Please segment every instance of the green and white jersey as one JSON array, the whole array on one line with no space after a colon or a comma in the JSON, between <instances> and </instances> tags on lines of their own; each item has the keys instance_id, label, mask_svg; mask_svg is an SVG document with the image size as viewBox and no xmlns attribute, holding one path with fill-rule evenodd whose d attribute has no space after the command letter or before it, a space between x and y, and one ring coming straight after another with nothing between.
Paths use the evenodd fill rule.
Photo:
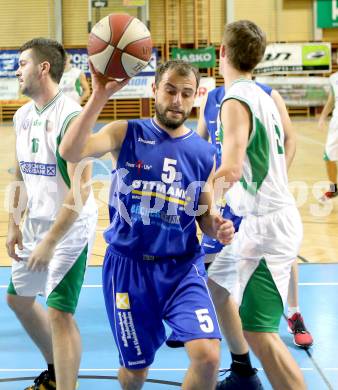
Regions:
<instances>
[{"instance_id":1,"label":"green and white jersey","mask_svg":"<svg viewBox=\"0 0 338 390\"><path fill-rule=\"evenodd\" d=\"M329 80L333 95L335 100L334 109L332 115L332 117L337 117L338 119L338 72L336 72L329 77Z\"/></svg>"},{"instance_id":2,"label":"green and white jersey","mask_svg":"<svg viewBox=\"0 0 338 390\"><path fill-rule=\"evenodd\" d=\"M239 79L233 83L227 91L222 103L229 99L235 99L244 103L248 106L252 116L252 125L243 166L243 174L241 180L234 184L228 192L227 201L235 214L239 216L256 215L264 215L279 210L284 207L295 204L293 197L289 191L286 163L284 151L284 135L280 115L272 98L251 80Z\"/></svg>"},{"instance_id":3,"label":"green and white jersey","mask_svg":"<svg viewBox=\"0 0 338 390\"><path fill-rule=\"evenodd\" d=\"M17 110L14 116L14 125L16 133L16 149L18 161L28 195L28 202L27 206L29 218L34 218L42 220L54 220L63 203L70 186L70 180L67 170L67 163L59 156L58 148L67 127L72 119L79 114L81 108L78 103L67 97L60 91L46 106L39 111L32 100ZM94 197L91 193L81 213L80 218L96 213L96 205Z\"/></svg>"},{"instance_id":4,"label":"green and white jersey","mask_svg":"<svg viewBox=\"0 0 338 390\"><path fill-rule=\"evenodd\" d=\"M81 102L82 88L81 89L80 78L81 71L79 68L73 67L68 70L64 72L61 79L59 84L60 88L64 93L65 94L79 103Z\"/></svg>"}]
</instances>

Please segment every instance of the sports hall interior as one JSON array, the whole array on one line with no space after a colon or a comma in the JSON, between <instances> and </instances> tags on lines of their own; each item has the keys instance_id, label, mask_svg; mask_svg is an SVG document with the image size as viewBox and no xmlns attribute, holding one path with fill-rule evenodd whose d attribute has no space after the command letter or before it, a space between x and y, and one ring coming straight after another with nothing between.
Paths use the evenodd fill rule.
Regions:
<instances>
[{"instance_id":1,"label":"sports hall interior","mask_svg":"<svg viewBox=\"0 0 338 390\"><path fill-rule=\"evenodd\" d=\"M327 72L312 74L278 74L287 77L328 77L338 70L338 12L335 27L321 28L317 26L317 2L331 2L331 0L187 0L108 0L106 6L98 8L84 0L18 0L14 2L0 0L0 50L17 50L24 42L39 36L61 40L66 49L86 49L89 26L111 13L127 13L140 19L148 24L159 62L170 59L173 48L196 49L214 46L217 52L215 67L200 69L202 77L214 77L216 86L222 85L223 79L218 72L218 54L224 26L227 22L250 18L266 32L269 43L290 43L329 42L331 46L331 69ZM295 196L304 226L304 238L298 257L300 273L299 287L300 307L314 338L314 346L307 350L300 350L294 346L286 330L286 323L282 320L280 330L282 337L301 367L309 390L338 389L338 340L335 332L338 327L338 197L322 205L317 200L328 184L323 157L328 121L324 132L318 129L318 119L323 106L302 105L301 98L297 105L287 106L297 138L297 149L294 161L289 171L290 188ZM5 245L7 233L9 184L14 179L13 172L15 147L12 120L15 111L28 101L23 95L15 99L0 99L0 321L0 390L20 389L42 369L43 361L6 304L6 288L10 275L10 262ZM99 209L99 218L95 243L76 315L83 340L83 356L80 371L80 389L108 389L119 388L116 380L118 359L106 317L101 290L101 267L106 245L101 234L109 223L107 202L110 181L102 174L99 179L94 181L93 186ZM183 352L162 347L144 388L149 390L179 387L188 364ZM150 98L131 98L111 99L102 110L96 130L106 122L121 119L146 118L154 115L154 100ZM229 367L229 358L226 346L223 342L221 367ZM199 109L195 106L188 123L192 128L196 128ZM254 360L266 389L271 389L258 360ZM110 156L102 157L103 166L111 167ZM95 169L99 170L102 164L97 164Z\"/></svg>"}]
</instances>

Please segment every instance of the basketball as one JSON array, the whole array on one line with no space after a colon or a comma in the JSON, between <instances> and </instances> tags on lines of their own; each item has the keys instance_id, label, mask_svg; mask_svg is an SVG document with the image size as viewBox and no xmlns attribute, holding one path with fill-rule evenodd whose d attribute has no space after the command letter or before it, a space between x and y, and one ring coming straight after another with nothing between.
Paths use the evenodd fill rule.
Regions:
<instances>
[{"instance_id":1,"label":"basketball","mask_svg":"<svg viewBox=\"0 0 338 390\"><path fill-rule=\"evenodd\" d=\"M152 51L152 43L150 33L146 26L138 19L132 16L125 14L110 14L102 19L94 25L89 36L88 49L89 59L96 70L105 76L120 79L134 76L142 70L148 63L151 57Z\"/></svg>"}]
</instances>

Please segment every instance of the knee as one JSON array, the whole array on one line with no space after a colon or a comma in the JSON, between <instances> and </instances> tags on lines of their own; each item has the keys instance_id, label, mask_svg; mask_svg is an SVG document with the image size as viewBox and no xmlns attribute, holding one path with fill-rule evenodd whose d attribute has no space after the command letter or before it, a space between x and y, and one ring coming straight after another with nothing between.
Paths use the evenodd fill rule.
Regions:
<instances>
[{"instance_id":1,"label":"knee","mask_svg":"<svg viewBox=\"0 0 338 390\"><path fill-rule=\"evenodd\" d=\"M137 390L141 389L143 385L147 378L148 372L148 368L133 370L123 367L121 367L118 374L118 378L120 383L123 390Z\"/></svg>"},{"instance_id":2,"label":"knee","mask_svg":"<svg viewBox=\"0 0 338 390\"><path fill-rule=\"evenodd\" d=\"M70 313L66 312L53 308L49 307L48 310L48 317L50 322L52 326L54 325L72 322L73 320L73 315Z\"/></svg>"},{"instance_id":3,"label":"knee","mask_svg":"<svg viewBox=\"0 0 338 390\"><path fill-rule=\"evenodd\" d=\"M210 340L210 342L205 344L202 348L199 349L198 353L191 355L191 360L192 364L198 372L204 373L204 375L212 375L218 370L220 362L220 348L219 344L220 344L218 340Z\"/></svg>"}]
</instances>

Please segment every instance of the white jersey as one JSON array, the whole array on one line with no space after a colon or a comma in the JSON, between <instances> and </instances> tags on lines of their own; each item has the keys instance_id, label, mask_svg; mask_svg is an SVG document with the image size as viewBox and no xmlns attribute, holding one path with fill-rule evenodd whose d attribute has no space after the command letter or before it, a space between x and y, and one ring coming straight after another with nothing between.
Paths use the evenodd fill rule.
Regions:
<instances>
[{"instance_id":1,"label":"white jersey","mask_svg":"<svg viewBox=\"0 0 338 390\"><path fill-rule=\"evenodd\" d=\"M243 174L241 180L233 185L228 192L227 201L235 214L239 216L256 215L265 215L291 205L295 205L293 197L289 191L287 172L284 150L284 134L279 113L272 98L252 81L241 79L232 84L227 91L222 103L229 99L235 99L244 102L250 110L252 117L252 126L243 166Z\"/></svg>"},{"instance_id":2,"label":"white jersey","mask_svg":"<svg viewBox=\"0 0 338 390\"><path fill-rule=\"evenodd\" d=\"M43 220L54 220L63 203L70 186L70 181L67 170L67 163L59 156L58 148L65 131L71 120L81 112L81 106L60 92L45 106L39 111L32 100L16 111L14 118L14 123L16 134L16 149L18 161L28 195L28 217ZM96 203L92 192L80 214L80 218L96 213Z\"/></svg>"},{"instance_id":3,"label":"white jersey","mask_svg":"<svg viewBox=\"0 0 338 390\"><path fill-rule=\"evenodd\" d=\"M61 89L64 93L65 94L79 103L81 102L82 88L81 89L80 78L81 71L79 68L73 67L68 70L64 71L64 72L60 81L59 85Z\"/></svg>"},{"instance_id":4,"label":"white jersey","mask_svg":"<svg viewBox=\"0 0 338 390\"><path fill-rule=\"evenodd\" d=\"M333 95L335 103L334 104L334 109L332 115L332 117L334 117L338 118L338 72L336 72L329 77L329 80Z\"/></svg>"}]
</instances>

